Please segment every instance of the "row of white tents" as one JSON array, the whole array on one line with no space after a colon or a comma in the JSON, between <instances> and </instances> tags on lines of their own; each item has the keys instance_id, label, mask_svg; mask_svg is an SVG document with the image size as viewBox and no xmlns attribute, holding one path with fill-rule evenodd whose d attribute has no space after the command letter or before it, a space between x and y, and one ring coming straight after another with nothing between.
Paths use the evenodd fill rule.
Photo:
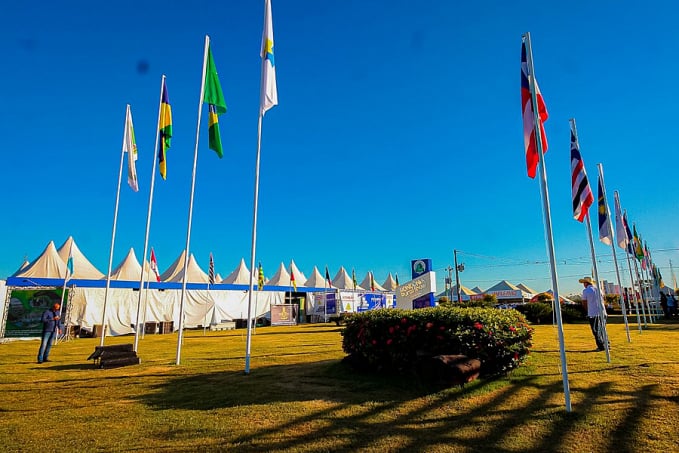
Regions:
<instances>
[{"instance_id":1,"label":"row of white tents","mask_svg":"<svg viewBox=\"0 0 679 453\"><path fill-rule=\"evenodd\" d=\"M68 259L71 255L73 262L73 275L68 277L75 280L106 280L106 276L95 267L80 250L73 238L69 237L58 249L52 240L37 259L31 262L25 261L10 278L37 279L65 279ZM370 271L360 283L355 282L344 267L340 267L329 285L315 265L308 279L297 267L292 259L289 266L280 264L275 274L264 282L265 286L292 287L291 271L294 275L294 282L298 288L331 288L347 290L393 292L398 285L390 272L381 286L375 280ZM182 251L173 263L158 276L161 282L182 283L185 275L188 283L209 283L209 276L199 265L191 253L186 270L184 268L186 251ZM125 258L112 270L110 278L115 281L140 281L142 268L132 247ZM239 264L225 279L216 273L214 283L219 284L248 285L250 281L250 272L242 258ZM145 281L156 281L156 276L151 270L149 263L146 259L144 263ZM253 270L255 284L258 279L258 269Z\"/></svg>"}]
</instances>

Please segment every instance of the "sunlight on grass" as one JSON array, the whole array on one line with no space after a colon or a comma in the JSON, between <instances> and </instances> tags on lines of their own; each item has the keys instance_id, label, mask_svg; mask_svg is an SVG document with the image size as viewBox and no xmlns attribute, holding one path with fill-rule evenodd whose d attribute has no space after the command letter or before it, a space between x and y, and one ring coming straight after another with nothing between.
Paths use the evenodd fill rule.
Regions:
<instances>
[{"instance_id":1,"label":"sunlight on grass","mask_svg":"<svg viewBox=\"0 0 679 453\"><path fill-rule=\"evenodd\" d=\"M138 450L193 451L202 450L265 451L573 451L676 451L679 444L679 358L675 350L679 339L679 324L654 324L640 334L634 327L628 344L622 324L610 324L609 334L612 342L611 364L607 363L604 353L592 352L594 344L588 324L564 325L573 413L565 412L556 328L535 325L534 346L527 363L505 378L436 391L425 388L414 375L384 376L357 373L340 363L342 357L340 329L333 325L311 325L257 328L252 343L251 374L244 376L245 332L240 330L225 332L186 331L181 366L174 365L177 335L147 335L139 345L140 365L100 371L85 360L100 340L79 339L54 346L51 363L35 364L38 341L17 341L0 344L0 443L3 451L44 451L44 429L57 427L59 451L121 451ZM106 338L107 345L133 342L131 337Z\"/></svg>"}]
</instances>

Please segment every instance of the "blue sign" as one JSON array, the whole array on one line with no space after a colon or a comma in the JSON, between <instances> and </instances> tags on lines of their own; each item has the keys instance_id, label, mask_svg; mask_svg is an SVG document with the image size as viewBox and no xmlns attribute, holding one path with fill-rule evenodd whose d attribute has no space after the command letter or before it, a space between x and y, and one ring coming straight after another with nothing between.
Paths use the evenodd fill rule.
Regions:
<instances>
[{"instance_id":1,"label":"blue sign","mask_svg":"<svg viewBox=\"0 0 679 453\"><path fill-rule=\"evenodd\" d=\"M428 272L432 271L432 259L418 259L411 261L411 268L412 280Z\"/></svg>"},{"instance_id":2,"label":"blue sign","mask_svg":"<svg viewBox=\"0 0 679 453\"><path fill-rule=\"evenodd\" d=\"M426 308L435 306L435 302L434 293L430 293L423 296L417 298L412 301L413 309Z\"/></svg>"},{"instance_id":3,"label":"blue sign","mask_svg":"<svg viewBox=\"0 0 679 453\"><path fill-rule=\"evenodd\" d=\"M373 293L365 293L361 298L360 304L357 308L358 312L365 311L375 309L386 308L387 298L385 294Z\"/></svg>"}]
</instances>

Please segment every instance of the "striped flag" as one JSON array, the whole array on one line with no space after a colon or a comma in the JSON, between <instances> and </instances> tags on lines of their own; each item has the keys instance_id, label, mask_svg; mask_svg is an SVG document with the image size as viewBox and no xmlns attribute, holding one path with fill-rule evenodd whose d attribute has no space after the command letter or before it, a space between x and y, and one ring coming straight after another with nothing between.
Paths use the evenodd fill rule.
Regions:
<instances>
[{"instance_id":1,"label":"striped flag","mask_svg":"<svg viewBox=\"0 0 679 453\"><path fill-rule=\"evenodd\" d=\"M353 290L356 290L357 286L357 281L355 271L352 267L352 278Z\"/></svg>"},{"instance_id":2,"label":"striped flag","mask_svg":"<svg viewBox=\"0 0 679 453\"><path fill-rule=\"evenodd\" d=\"M294 273L294 270L291 263L290 274L290 279L291 285L293 286L295 293L297 290L297 286Z\"/></svg>"},{"instance_id":3,"label":"striped flag","mask_svg":"<svg viewBox=\"0 0 679 453\"><path fill-rule=\"evenodd\" d=\"M208 40L207 60L206 64L205 87L203 102L208 104L209 108L209 117L208 121L209 127L209 148L215 151L221 159L223 156L223 152L220 133L219 130L218 117L227 111L227 108L223 93L212 54L209 42Z\"/></svg>"},{"instance_id":4,"label":"striped flag","mask_svg":"<svg viewBox=\"0 0 679 453\"><path fill-rule=\"evenodd\" d=\"M599 177L598 184L598 214L599 236L601 242L607 245L611 245L613 238L613 234L610 219L609 211L607 203L603 194L602 180Z\"/></svg>"},{"instance_id":5,"label":"striped flag","mask_svg":"<svg viewBox=\"0 0 679 453\"><path fill-rule=\"evenodd\" d=\"M128 103L126 110L126 119L124 133L123 148L123 152L128 154L128 183L134 192L139 192L136 168L137 152L137 148L133 125L130 105Z\"/></svg>"},{"instance_id":6,"label":"striped flag","mask_svg":"<svg viewBox=\"0 0 679 453\"><path fill-rule=\"evenodd\" d=\"M623 216L623 223L626 233L628 240L626 251L631 255L635 255L634 240L633 234L629 227L629 224L626 211L624 211Z\"/></svg>"},{"instance_id":7,"label":"striped flag","mask_svg":"<svg viewBox=\"0 0 679 453\"><path fill-rule=\"evenodd\" d=\"M525 38L522 40L521 63L521 91L524 139L525 151L528 176L534 179L539 160L536 137L535 136L535 121L534 108L531 95ZM544 128L544 123L548 118L548 113L536 79L533 76L539 121L539 127L543 154L547 152L548 147L546 135Z\"/></svg>"},{"instance_id":8,"label":"striped flag","mask_svg":"<svg viewBox=\"0 0 679 453\"><path fill-rule=\"evenodd\" d=\"M265 0L265 11L261 50L262 66L260 104L260 112L263 116L267 110L278 104L274 52L274 44L272 20L271 7L271 0Z\"/></svg>"},{"instance_id":9,"label":"striped flag","mask_svg":"<svg viewBox=\"0 0 679 453\"><path fill-rule=\"evenodd\" d=\"M160 109L159 134L159 148L158 152L159 170L161 177L166 180L167 171L166 162L166 155L167 151L170 147L172 134L172 113L165 81L163 78L162 85L161 104Z\"/></svg>"},{"instance_id":10,"label":"striped flag","mask_svg":"<svg viewBox=\"0 0 679 453\"><path fill-rule=\"evenodd\" d=\"M583 160L580 153L578 140L572 124L571 125L571 160L572 192L573 215L576 221L582 222L587 215L589 208L593 202L593 196L586 172Z\"/></svg>"},{"instance_id":11,"label":"striped flag","mask_svg":"<svg viewBox=\"0 0 679 453\"><path fill-rule=\"evenodd\" d=\"M66 277L67 279L73 276L74 272L74 264L72 252L72 244L69 250L69 255L67 261L67 275Z\"/></svg>"},{"instance_id":12,"label":"striped flag","mask_svg":"<svg viewBox=\"0 0 679 453\"><path fill-rule=\"evenodd\" d=\"M374 275L372 271L370 271L370 281L371 291L375 291L375 286Z\"/></svg>"},{"instance_id":13,"label":"striped flag","mask_svg":"<svg viewBox=\"0 0 679 453\"><path fill-rule=\"evenodd\" d=\"M264 275L263 268L260 261L258 268L258 290L262 290L264 286L264 279L265 279Z\"/></svg>"},{"instance_id":14,"label":"striped flag","mask_svg":"<svg viewBox=\"0 0 679 453\"><path fill-rule=\"evenodd\" d=\"M152 249L151 247L150 264L151 269L154 273L156 278L157 283L161 281L158 269L158 265L156 259L156 258L153 247Z\"/></svg>"},{"instance_id":15,"label":"striped flag","mask_svg":"<svg viewBox=\"0 0 679 453\"><path fill-rule=\"evenodd\" d=\"M215 284L215 282L214 261L212 253L210 253L209 258L208 282L210 286Z\"/></svg>"},{"instance_id":16,"label":"striped flag","mask_svg":"<svg viewBox=\"0 0 679 453\"><path fill-rule=\"evenodd\" d=\"M644 252L641 239L637 232L636 227L637 226L633 225L634 248L634 254L639 261L641 261L644 257Z\"/></svg>"},{"instance_id":17,"label":"striped flag","mask_svg":"<svg viewBox=\"0 0 679 453\"><path fill-rule=\"evenodd\" d=\"M396 286L400 286L399 283L398 275L396 272L395 277Z\"/></svg>"}]
</instances>

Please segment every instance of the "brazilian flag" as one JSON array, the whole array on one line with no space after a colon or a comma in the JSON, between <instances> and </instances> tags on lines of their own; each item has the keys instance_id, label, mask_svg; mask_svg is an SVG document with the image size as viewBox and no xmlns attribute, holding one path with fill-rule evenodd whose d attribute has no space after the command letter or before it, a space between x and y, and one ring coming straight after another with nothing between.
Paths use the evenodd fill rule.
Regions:
<instances>
[{"instance_id":1,"label":"brazilian flag","mask_svg":"<svg viewBox=\"0 0 679 453\"><path fill-rule=\"evenodd\" d=\"M227 108L222 89L219 81L217 71L209 44L208 49L204 96L203 102L209 104L209 117L208 121L209 127L209 148L215 151L221 159L223 156L223 152L218 120L219 116L227 111Z\"/></svg>"}]
</instances>

